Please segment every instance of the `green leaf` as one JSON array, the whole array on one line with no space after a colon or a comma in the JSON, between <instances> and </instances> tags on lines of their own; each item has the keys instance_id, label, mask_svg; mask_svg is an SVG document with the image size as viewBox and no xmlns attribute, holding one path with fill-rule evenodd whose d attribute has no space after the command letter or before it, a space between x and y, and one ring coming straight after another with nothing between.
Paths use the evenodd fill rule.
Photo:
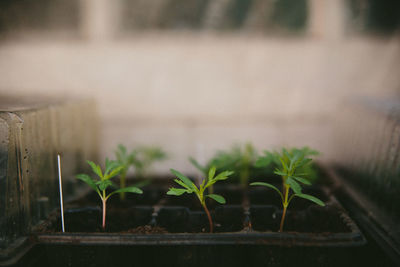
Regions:
<instances>
[{"instance_id":1,"label":"green leaf","mask_svg":"<svg viewBox=\"0 0 400 267\"><path fill-rule=\"evenodd\" d=\"M282 176L287 176L287 173L285 173L277 169L274 171L274 175L275 174Z\"/></svg>"},{"instance_id":2,"label":"green leaf","mask_svg":"<svg viewBox=\"0 0 400 267\"><path fill-rule=\"evenodd\" d=\"M290 176L290 178L297 180L297 181L307 185L311 185L311 182L304 178L295 176Z\"/></svg>"},{"instance_id":3,"label":"green leaf","mask_svg":"<svg viewBox=\"0 0 400 267\"><path fill-rule=\"evenodd\" d=\"M108 179L114 176L112 176L109 175L109 172L117 168L118 167L123 168L127 167L122 165L119 162L115 161L111 161L106 158L106 168L104 174L103 173L104 178ZM115 173L114 177L115 175L116 175Z\"/></svg>"},{"instance_id":4,"label":"green leaf","mask_svg":"<svg viewBox=\"0 0 400 267\"><path fill-rule=\"evenodd\" d=\"M296 167L301 167L311 162L313 160L309 158L305 158L301 161L299 161Z\"/></svg>"},{"instance_id":5,"label":"green leaf","mask_svg":"<svg viewBox=\"0 0 400 267\"><path fill-rule=\"evenodd\" d=\"M213 199L219 203L221 204L225 204L226 202L226 200L220 195L214 194L210 194L205 196Z\"/></svg>"},{"instance_id":6,"label":"green leaf","mask_svg":"<svg viewBox=\"0 0 400 267\"><path fill-rule=\"evenodd\" d=\"M281 196L283 202L283 196L279 189L273 185L268 183L260 182L254 182L249 185L253 186L257 186L258 185L268 187L274 190L279 193L280 197Z\"/></svg>"},{"instance_id":7,"label":"green leaf","mask_svg":"<svg viewBox=\"0 0 400 267\"><path fill-rule=\"evenodd\" d=\"M121 154L125 155L127 152L127 150L125 146L121 144L119 144L118 146L118 150L122 153Z\"/></svg>"},{"instance_id":8,"label":"green leaf","mask_svg":"<svg viewBox=\"0 0 400 267\"><path fill-rule=\"evenodd\" d=\"M109 180L99 180L101 181L97 181L96 184L99 188L101 191L102 189L102 191L107 189L108 187L113 185L113 183Z\"/></svg>"},{"instance_id":9,"label":"green leaf","mask_svg":"<svg viewBox=\"0 0 400 267\"><path fill-rule=\"evenodd\" d=\"M234 174L234 171L224 171L220 173L212 180L216 181L220 180L224 180L228 179L230 175Z\"/></svg>"},{"instance_id":10,"label":"green leaf","mask_svg":"<svg viewBox=\"0 0 400 267\"><path fill-rule=\"evenodd\" d=\"M179 196L187 192L188 193L189 193L186 189L174 188L170 188L168 192L167 191L167 195L172 195Z\"/></svg>"},{"instance_id":11,"label":"green leaf","mask_svg":"<svg viewBox=\"0 0 400 267\"><path fill-rule=\"evenodd\" d=\"M125 167L124 166L120 166L115 168L111 171L112 172L105 177L106 179L110 179L115 176L119 174Z\"/></svg>"},{"instance_id":12,"label":"green leaf","mask_svg":"<svg viewBox=\"0 0 400 267\"><path fill-rule=\"evenodd\" d=\"M264 167L268 166L271 162L271 158L267 156L262 156L264 157L259 157L256 161L255 163L255 167L260 168L260 167Z\"/></svg>"},{"instance_id":13,"label":"green leaf","mask_svg":"<svg viewBox=\"0 0 400 267\"><path fill-rule=\"evenodd\" d=\"M289 178L286 179L286 184L288 184L296 194L301 194L301 186L293 179L289 177Z\"/></svg>"},{"instance_id":14,"label":"green leaf","mask_svg":"<svg viewBox=\"0 0 400 267\"><path fill-rule=\"evenodd\" d=\"M87 160L87 162L91 167L94 173L100 177L101 178L103 178L103 176L100 166L91 161Z\"/></svg>"},{"instance_id":15,"label":"green leaf","mask_svg":"<svg viewBox=\"0 0 400 267\"><path fill-rule=\"evenodd\" d=\"M212 180L214 177L216 171L216 167L214 166L213 166L209 169L208 176L208 180Z\"/></svg>"},{"instance_id":16,"label":"green leaf","mask_svg":"<svg viewBox=\"0 0 400 267\"><path fill-rule=\"evenodd\" d=\"M170 171L184 183L188 186L191 190L196 192L197 190L197 188L189 178L185 176L181 173L173 169L170 169Z\"/></svg>"},{"instance_id":17,"label":"green leaf","mask_svg":"<svg viewBox=\"0 0 400 267\"><path fill-rule=\"evenodd\" d=\"M289 170L288 169L287 165L286 164L282 158L279 158L280 161L285 171Z\"/></svg>"},{"instance_id":18,"label":"green leaf","mask_svg":"<svg viewBox=\"0 0 400 267\"><path fill-rule=\"evenodd\" d=\"M302 193L300 194L295 194L295 196L309 200L321 206L325 206L324 202L317 198L313 196L306 194L302 194Z\"/></svg>"},{"instance_id":19,"label":"green leaf","mask_svg":"<svg viewBox=\"0 0 400 267\"><path fill-rule=\"evenodd\" d=\"M94 190L99 193L99 189L98 189L96 184L94 180L92 180L92 179L89 175L85 174L80 174L76 175L76 178L80 180L81 180L87 184Z\"/></svg>"},{"instance_id":20,"label":"green leaf","mask_svg":"<svg viewBox=\"0 0 400 267\"><path fill-rule=\"evenodd\" d=\"M113 195L116 194L125 192L128 193L132 193L141 194L144 192L141 189L134 186L130 186L130 187L121 188L117 190L114 191L107 196L107 199Z\"/></svg>"},{"instance_id":21,"label":"green leaf","mask_svg":"<svg viewBox=\"0 0 400 267\"><path fill-rule=\"evenodd\" d=\"M180 180L178 179L174 179L175 182L188 190L192 192L192 189Z\"/></svg>"},{"instance_id":22,"label":"green leaf","mask_svg":"<svg viewBox=\"0 0 400 267\"><path fill-rule=\"evenodd\" d=\"M121 188L113 192L114 193L119 193L123 192L132 193L141 194L144 192L139 188L134 186L130 186L130 187Z\"/></svg>"}]
</instances>

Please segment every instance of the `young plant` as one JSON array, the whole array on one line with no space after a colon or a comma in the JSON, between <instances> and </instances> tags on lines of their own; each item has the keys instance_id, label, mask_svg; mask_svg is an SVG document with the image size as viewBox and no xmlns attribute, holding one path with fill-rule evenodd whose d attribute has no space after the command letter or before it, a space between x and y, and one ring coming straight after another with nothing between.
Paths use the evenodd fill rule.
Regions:
<instances>
[{"instance_id":1,"label":"young plant","mask_svg":"<svg viewBox=\"0 0 400 267\"><path fill-rule=\"evenodd\" d=\"M93 190L97 192L102 202L103 211L102 222L102 228L105 229L106 221L106 202L112 195L123 192L142 194L142 190L134 186L130 187L121 188L117 190L111 192L107 192L107 188L111 187L115 187L111 179L120 173L123 167L118 164L117 162L106 159L105 165L105 171L103 172L100 166L91 161L86 162L91 166L92 170L100 179L94 179L90 176L86 174L79 174L75 177L81 180L88 184Z\"/></svg>"},{"instance_id":2,"label":"young plant","mask_svg":"<svg viewBox=\"0 0 400 267\"><path fill-rule=\"evenodd\" d=\"M280 225L279 232L283 231L284 222L287 208L294 197L297 197L309 200L321 206L325 205L321 200L311 195L302 193L302 185L311 185L311 183L307 177L308 173L303 171L308 169L304 166L311 164L312 159L307 156L314 155L316 151L310 150L307 147L302 149L293 149L289 151L282 149L282 153L265 151L265 156L259 158L256 164L258 166L266 166L273 162L275 162L279 167L273 172L276 174L281 176L282 180L282 193L278 188L271 184L262 182L254 182L249 185L258 185L271 188L277 192L281 198L283 208L283 212Z\"/></svg>"},{"instance_id":3,"label":"young plant","mask_svg":"<svg viewBox=\"0 0 400 267\"><path fill-rule=\"evenodd\" d=\"M234 170L238 174L239 182L243 187L247 187L250 175L250 172L255 163L257 157L257 153L252 144L248 143L243 146L239 145L233 146L230 150L224 151L220 151L210 160L206 166L201 166L194 158L189 158L190 162L198 169L204 174L211 166L216 166L218 171L230 170Z\"/></svg>"},{"instance_id":4,"label":"young plant","mask_svg":"<svg viewBox=\"0 0 400 267\"><path fill-rule=\"evenodd\" d=\"M135 159L133 163L135 167L136 173L138 177L144 177L147 173L150 167L157 161L161 161L166 159L167 158L167 154L159 147L149 147L143 146L145 147L140 147L137 149L137 153Z\"/></svg>"},{"instance_id":5,"label":"young plant","mask_svg":"<svg viewBox=\"0 0 400 267\"><path fill-rule=\"evenodd\" d=\"M192 157L189 157L189 162L202 173L202 176L203 174L205 178L206 177L209 169L206 167L201 165L197 160ZM208 187L208 193L212 194L213 192L213 187L212 185Z\"/></svg>"},{"instance_id":6,"label":"young plant","mask_svg":"<svg viewBox=\"0 0 400 267\"><path fill-rule=\"evenodd\" d=\"M116 161L121 168L120 175L120 188L125 188L126 186L126 176L129 169L134 164L136 157L136 151L132 151L128 155L126 147L120 144L117 149L115 153L116 158L117 160ZM119 195L121 200L125 200L125 192L121 192Z\"/></svg>"},{"instance_id":7,"label":"young plant","mask_svg":"<svg viewBox=\"0 0 400 267\"><path fill-rule=\"evenodd\" d=\"M210 167L208 174L208 179L204 178L198 188L190 179L179 172L171 168L171 172L178 178L173 180L178 184L184 188L170 188L166 195L172 195L179 196L185 193L189 194L194 193L198 198L208 217L210 233L214 232L213 231L213 224L211 216L209 211L206 205L206 197L210 198L216 201L221 204L225 204L226 200L220 195L214 194L205 194L205 190L217 182L228 179L233 173L232 171L226 171L222 172L215 176L216 172L216 167Z\"/></svg>"}]
</instances>

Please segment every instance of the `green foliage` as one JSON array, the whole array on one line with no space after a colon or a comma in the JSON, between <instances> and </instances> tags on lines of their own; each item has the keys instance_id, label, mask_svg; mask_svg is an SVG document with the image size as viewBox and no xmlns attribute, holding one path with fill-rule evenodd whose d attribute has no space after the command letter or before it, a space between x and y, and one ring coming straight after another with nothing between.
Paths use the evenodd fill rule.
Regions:
<instances>
[{"instance_id":1,"label":"green foliage","mask_svg":"<svg viewBox=\"0 0 400 267\"><path fill-rule=\"evenodd\" d=\"M312 160L310 157L319 153L306 147L300 149L294 148L290 150L282 149L282 153L274 152L264 151L264 155L257 160L256 165L260 167L270 165L271 163L278 166L274 172L277 175L281 176L283 185L282 192L272 184L261 182L252 183L249 185L258 186L263 186L271 188L279 193L284 211L281 223L280 231L282 231L284 216L286 213L286 209L293 198L297 197L309 200L321 206L325 205L322 201L315 197L307 194L302 193L302 185L311 185L311 181L307 178L309 174L307 166L311 164Z\"/></svg>"},{"instance_id":2,"label":"green foliage","mask_svg":"<svg viewBox=\"0 0 400 267\"><path fill-rule=\"evenodd\" d=\"M247 186L254 164L257 158L257 153L252 144L248 143L243 146L239 145L233 146L230 150L224 151L218 151L216 155L204 166L200 165L194 158L189 158L189 160L198 170L204 174L213 166L215 166L217 171L220 172L228 170L232 170L238 175L231 178L238 179L243 186Z\"/></svg>"},{"instance_id":3,"label":"green foliage","mask_svg":"<svg viewBox=\"0 0 400 267\"><path fill-rule=\"evenodd\" d=\"M216 176L216 167L210 167L208 174L207 179L203 179L199 187L196 186L189 178L185 176L181 173L173 169L170 171L178 178L173 180L179 185L183 188L170 188L166 195L173 195L177 196L181 195L185 193L192 194L190 193L195 193L199 200L202 206L205 206L205 199L208 197L215 200L219 203L224 204L226 200L222 196L215 194L205 194L205 190L209 187L216 183L216 182L225 180L229 178L233 173L232 171L225 171L220 173Z\"/></svg>"},{"instance_id":4,"label":"green foliage","mask_svg":"<svg viewBox=\"0 0 400 267\"><path fill-rule=\"evenodd\" d=\"M307 158L310 164L304 164L301 166L296 166L296 173L302 173L307 174L307 180L312 183L316 181L318 177L318 174L314 164L312 164L310 157L314 156L319 155L318 151L310 149L309 147L305 147L301 148L293 148L287 151L283 148L282 153L266 151L262 151L264 155L258 158L255 163L255 167L260 168L266 168L271 169L271 173L282 176L282 173L277 173L277 169L281 167L281 155L285 152L291 155L302 155Z\"/></svg>"},{"instance_id":5,"label":"green foliage","mask_svg":"<svg viewBox=\"0 0 400 267\"><path fill-rule=\"evenodd\" d=\"M115 186L111 179L118 175L122 171L124 167L119 165L118 162L106 159L105 165L105 169L104 174L100 166L91 161L86 161L91 167L93 172L97 175L98 179L94 179L90 176L86 174L79 174L75 177L88 184L93 190L97 192L102 201L106 201L109 197L116 193L122 192L126 192L137 193L141 194L143 192L139 188L135 187L126 187L122 189L116 190L112 192L107 194L106 191L109 187L115 187Z\"/></svg>"},{"instance_id":6,"label":"green foliage","mask_svg":"<svg viewBox=\"0 0 400 267\"><path fill-rule=\"evenodd\" d=\"M105 228L105 212L106 202L113 194L125 192L142 194L142 190L136 187L127 187L116 190L109 192L110 190L106 191L111 187L116 187L111 179L118 175L124 168L124 166L121 166L118 162L114 161L110 161L106 158L105 165L105 171L103 172L100 166L91 161L86 162L91 166L92 170L98 178L94 179L90 176L86 174L80 174L76 175L76 178L84 182L90 186L99 196L102 201L103 205L103 228Z\"/></svg>"},{"instance_id":7,"label":"green foliage","mask_svg":"<svg viewBox=\"0 0 400 267\"><path fill-rule=\"evenodd\" d=\"M166 195L180 196L185 193L189 194L193 193L197 196L207 215L211 234L213 231L213 225L211 216L206 205L206 197L210 198L216 201L221 204L225 204L226 200L220 195L209 193L211 194L205 194L205 190L213 186L216 182L228 179L233 173L232 171L225 171L220 173L216 176L216 167L214 166L209 169L208 173L202 181L198 188L189 178L185 176L181 173L173 169L170 171L178 178L173 180L183 188L170 188Z\"/></svg>"},{"instance_id":8,"label":"green foliage","mask_svg":"<svg viewBox=\"0 0 400 267\"><path fill-rule=\"evenodd\" d=\"M121 144L119 144L116 151L115 150L116 162L121 168L120 177L120 188L125 188L126 186L126 176L128 171L131 166L134 166L134 163L136 159L137 152L133 150L129 153L127 151L126 147ZM125 191L120 191L120 199L123 200L125 199Z\"/></svg>"},{"instance_id":9,"label":"green foliage","mask_svg":"<svg viewBox=\"0 0 400 267\"><path fill-rule=\"evenodd\" d=\"M134 161L133 164L135 167L137 176L142 177L143 177L147 174L149 169L155 162L160 161L167 159L167 155L165 151L164 151L159 147L142 146L137 149L136 152L137 153Z\"/></svg>"}]
</instances>

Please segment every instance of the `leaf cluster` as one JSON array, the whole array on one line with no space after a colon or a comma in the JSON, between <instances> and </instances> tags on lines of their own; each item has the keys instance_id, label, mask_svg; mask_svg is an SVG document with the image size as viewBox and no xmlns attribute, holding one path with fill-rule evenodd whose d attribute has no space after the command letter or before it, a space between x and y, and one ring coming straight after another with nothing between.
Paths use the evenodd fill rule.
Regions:
<instances>
[{"instance_id":1,"label":"leaf cluster","mask_svg":"<svg viewBox=\"0 0 400 267\"><path fill-rule=\"evenodd\" d=\"M250 171L253 167L256 161L258 155L254 147L251 143L248 143L243 146L241 145L234 145L231 149L227 150L221 150L217 152L215 156L210 159L205 166L198 163L194 158L190 157L189 160L197 169L205 175L207 175L207 171L214 165L219 172L229 170L233 170L237 175L242 176L248 176ZM237 177L232 176L236 179Z\"/></svg>"},{"instance_id":2,"label":"leaf cluster","mask_svg":"<svg viewBox=\"0 0 400 267\"><path fill-rule=\"evenodd\" d=\"M314 164L313 165L311 161L311 157L319 155L319 152L308 147L304 147L300 148L293 148L289 150L283 149L281 153L274 151L271 152L267 150L263 151L264 156L261 156L256 160L255 165L256 168L267 168L271 170L272 174L276 174L277 168L281 168L281 158L287 161L287 155L285 159L285 154L287 154L291 157L297 156L301 157L310 158L309 162L306 163L308 164L296 165L296 173L307 173L307 178L310 182L314 182L318 178L318 174Z\"/></svg>"},{"instance_id":3,"label":"leaf cluster","mask_svg":"<svg viewBox=\"0 0 400 267\"><path fill-rule=\"evenodd\" d=\"M110 187L116 188L116 185L110 180L119 174L123 170L124 166L122 166L116 161L111 161L106 158L104 173L101 168L98 164L88 160L87 162L91 167L92 171L97 175L98 179L93 179L90 175L84 174L78 174L76 177L89 185L93 190L97 192L97 193L103 201L105 201L114 194L124 192L136 193L141 194L142 190L136 187L128 187L122 188L115 190L108 194L106 194L106 190Z\"/></svg>"},{"instance_id":4,"label":"leaf cluster","mask_svg":"<svg viewBox=\"0 0 400 267\"><path fill-rule=\"evenodd\" d=\"M167 155L165 151L162 150L162 148L154 146L144 146L140 147L135 150L136 154L136 156L133 162L133 164L139 176L143 176L144 173L150 168L153 163L157 161L161 161L167 159Z\"/></svg>"},{"instance_id":5,"label":"leaf cluster","mask_svg":"<svg viewBox=\"0 0 400 267\"><path fill-rule=\"evenodd\" d=\"M172 195L179 196L185 193L192 194L190 193L195 193L202 205L205 205L205 199L208 197L216 201L221 204L225 204L226 200L220 195L216 194L204 194L205 190L209 187L216 183L216 182L228 179L230 175L231 175L235 172L231 171L224 171L216 175L216 167L214 166L209 169L207 179L203 179L199 187L198 187L187 177L178 171L171 169L171 171L177 178L173 180L183 188L175 188L173 187L168 190L167 195Z\"/></svg>"},{"instance_id":6,"label":"leaf cluster","mask_svg":"<svg viewBox=\"0 0 400 267\"><path fill-rule=\"evenodd\" d=\"M256 166L266 166L272 163L277 166L274 171L274 174L281 176L284 187L293 191L294 193L287 200L287 194L282 192L274 186L272 184L260 182L253 183L250 185L262 185L273 189L278 192L282 200L282 203L287 206L294 197L298 197L307 199L323 207L324 203L316 197L302 193L302 185L312 185L308 178L309 173L304 171L308 165L312 162L311 156L319 153L306 147L299 149L295 148L290 150L282 149L282 153L274 152L264 151L264 155L257 160Z\"/></svg>"},{"instance_id":7,"label":"leaf cluster","mask_svg":"<svg viewBox=\"0 0 400 267\"><path fill-rule=\"evenodd\" d=\"M127 149L124 145L120 144L119 144L116 151L115 150L116 161L122 168L121 172L126 173L131 165L133 165L136 160L137 152L138 151L133 150L129 153L128 154Z\"/></svg>"}]
</instances>

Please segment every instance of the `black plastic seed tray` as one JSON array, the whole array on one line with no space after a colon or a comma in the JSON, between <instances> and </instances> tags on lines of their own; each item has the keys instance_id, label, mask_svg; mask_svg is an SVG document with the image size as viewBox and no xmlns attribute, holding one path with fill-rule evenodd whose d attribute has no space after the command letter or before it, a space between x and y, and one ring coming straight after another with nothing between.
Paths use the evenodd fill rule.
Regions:
<instances>
[{"instance_id":1,"label":"black plastic seed tray","mask_svg":"<svg viewBox=\"0 0 400 267\"><path fill-rule=\"evenodd\" d=\"M107 231L103 233L100 226L101 220L101 212L100 207L96 207L100 202L93 193L80 200L70 204L65 213L66 233L61 233L60 219L57 213L53 214L47 221L40 225L33 234L33 238L38 244L79 245L229 245L263 245L323 247L340 247L363 246L366 241L356 224L352 221L335 198L325 187L311 187L305 190L326 202L326 207L319 207L306 200L298 199L292 202L288 210L283 233L277 232L281 216L281 210L279 206L279 196L274 192L266 188L251 187L247 190L243 190L239 187L231 185L215 187L215 192L224 196L229 204L225 205L220 205L214 202L208 203L214 223L214 233L208 233L209 229L207 218L194 195L186 195L179 197L165 195L168 186L146 187L143 195L130 195L126 202L121 203L117 196L109 203L107 217Z\"/></svg>"}]
</instances>

